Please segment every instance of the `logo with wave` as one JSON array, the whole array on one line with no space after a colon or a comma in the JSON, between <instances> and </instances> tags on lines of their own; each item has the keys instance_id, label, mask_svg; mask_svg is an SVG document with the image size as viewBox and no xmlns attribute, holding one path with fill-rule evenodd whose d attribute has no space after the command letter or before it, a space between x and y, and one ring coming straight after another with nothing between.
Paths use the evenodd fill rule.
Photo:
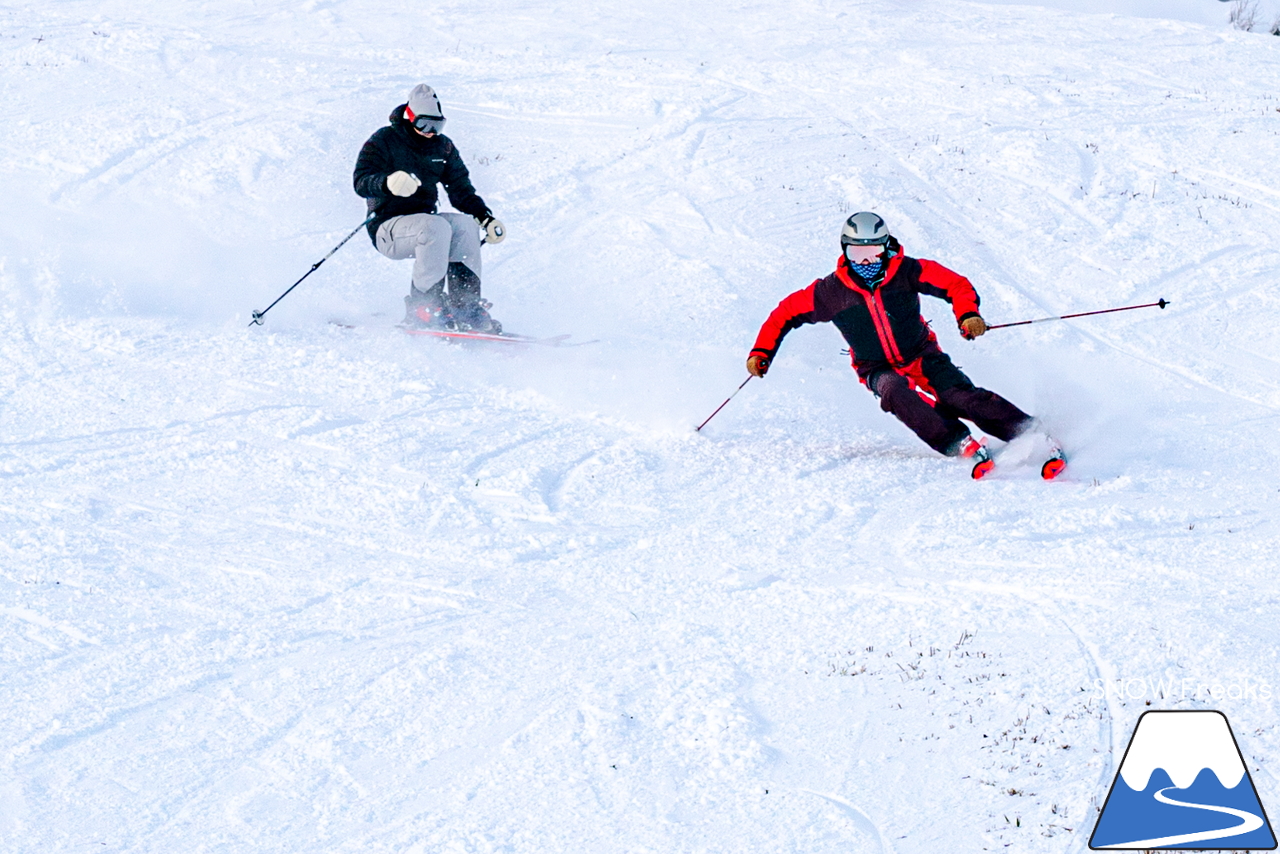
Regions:
<instances>
[{"instance_id":1,"label":"logo with wave","mask_svg":"<svg viewBox=\"0 0 1280 854\"><path fill-rule=\"evenodd\" d=\"M1140 718L1089 843L1090 850L1131 849L1274 850L1278 845L1227 719L1218 711L1146 711Z\"/></svg>"}]
</instances>

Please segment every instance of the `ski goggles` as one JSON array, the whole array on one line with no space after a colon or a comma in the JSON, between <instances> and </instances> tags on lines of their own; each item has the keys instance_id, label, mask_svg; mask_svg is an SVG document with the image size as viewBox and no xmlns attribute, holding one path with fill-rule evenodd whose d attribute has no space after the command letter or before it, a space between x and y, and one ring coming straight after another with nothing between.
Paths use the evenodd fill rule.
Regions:
<instances>
[{"instance_id":1,"label":"ski goggles","mask_svg":"<svg viewBox=\"0 0 1280 854\"><path fill-rule=\"evenodd\" d=\"M417 130L423 133L441 133L446 121L445 117L432 117L421 115L415 115L412 110L406 107L406 117L413 125Z\"/></svg>"},{"instance_id":2,"label":"ski goggles","mask_svg":"<svg viewBox=\"0 0 1280 854\"><path fill-rule=\"evenodd\" d=\"M856 244L845 245L845 256L852 263L863 265L870 264L880 260L886 249L885 245L881 244L860 245Z\"/></svg>"}]
</instances>

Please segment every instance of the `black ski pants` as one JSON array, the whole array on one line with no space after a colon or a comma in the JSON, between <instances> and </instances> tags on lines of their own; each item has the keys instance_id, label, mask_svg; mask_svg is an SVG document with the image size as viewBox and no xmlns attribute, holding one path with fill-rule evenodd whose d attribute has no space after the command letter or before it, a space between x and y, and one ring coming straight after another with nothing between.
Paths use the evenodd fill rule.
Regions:
<instances>
[{"instance_id":1,"label":"black ski pants","mask_svg":"<svg viewBox=\"0 0 1280 854\"><path fill-rule=\"evenodd\" d=\"M920 359L919 371L935 392L937 400L933 406L916 391L906 377L888 368L873 371L866 379L867 386L878 397L883 410L894 415L934 450L949 456L958 453L961 442L970 435L969 428L958 419L968 419L984 432L1004 441L1012 440L1030 425L1032 418L1006 399L991 391L974 386L967 376L954 365L946 354L938 350Z\"/></svg>"}]
</instances>

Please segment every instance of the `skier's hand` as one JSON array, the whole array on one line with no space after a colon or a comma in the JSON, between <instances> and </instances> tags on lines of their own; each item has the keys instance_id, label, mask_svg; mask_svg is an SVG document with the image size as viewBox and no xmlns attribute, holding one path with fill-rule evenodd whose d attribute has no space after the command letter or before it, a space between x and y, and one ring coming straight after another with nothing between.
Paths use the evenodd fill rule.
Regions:
<instances>
[{"instance_id":1,"label":"skier's hand","mask_svg":"<svg viewBox=\"0 0 1280 854\"><path fill-rule=\"evenodd\" d=\"M770 361L768 357L756 354L752 354L747 360L746 365L748 371L753 377L762 378L766 375L770 365Z\"/></svg>"},{"instance_id":2,"label":"skier's hand","mask_svg":"<svg viewBox=\"0 0 1280 854\"><path fill-rule=\"evenodd\" d=\"M413 195L421 185L421 181L414 175L403 171L397 171L387 176L386 180L388 191L399 197L408 197Z\"/></svg>"},{"instance_id":3,"label":"skier's hand","mask_svg":"<svg viewBox=\"0 0 1280 854\"><path fill-rule=\"evenodd\" d=\"M968 340L972 340L984 334L987 330L987 326L983 318L977 314L964 319L960 324L961 332L962 336Z\"/></svg>"},{"instance_id":4,"label":"skier's hand","mask_svg":"<svg viewBox=\"0 0 1280 854\"><path fill-rule=\"evenodd\" d=\"M478 220L480 225L485 230L485 243L492 244L500 243L505 237L505 227L502 222L490 214L487 214Z\"/></svg>"}]
</instances>

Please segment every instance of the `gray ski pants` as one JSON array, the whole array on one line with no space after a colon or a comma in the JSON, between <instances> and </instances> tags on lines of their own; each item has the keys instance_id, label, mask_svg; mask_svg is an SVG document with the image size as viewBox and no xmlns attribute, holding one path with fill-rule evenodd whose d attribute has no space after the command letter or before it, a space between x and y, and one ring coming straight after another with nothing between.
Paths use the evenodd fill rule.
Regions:
<instances>
[{"instance_id":1,"label":"gray ski pants","mask_svg":"<svg viewBox=\"0 0 1280 854\"><path fill-rule=\"evenodd\" d=\"M480 279L481 269L480 242L477 222L472 216L458 213L444 213L432 214L420 213L393 217L380 224L376 234L376 247L381 254L393 260L415 258L411 280L415 289L425 293L445 280L449 262L462 262Z\"/></svg>"}]
</instances>

